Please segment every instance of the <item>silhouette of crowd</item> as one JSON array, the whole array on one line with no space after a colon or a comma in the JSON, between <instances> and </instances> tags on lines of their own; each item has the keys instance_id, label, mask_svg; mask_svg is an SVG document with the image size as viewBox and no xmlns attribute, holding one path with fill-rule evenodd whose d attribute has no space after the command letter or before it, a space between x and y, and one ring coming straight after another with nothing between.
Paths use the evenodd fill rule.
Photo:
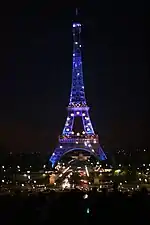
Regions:
<instances>
[{"instance_id":1,"label":"silhouette of crowd","mask_svg":"<svg viewBox=\"0 0 150 225\"><path fill-rule=\"evenodd\" d=\"M121 193L114 189L114 191L110 193L105 189L101 192L97 192L96 189L86 193L81 191L73 190L69 192L57 192L53 191L46 193L30 194L26 195L22 193L17 193L12 196L0 196L0 212L1 224L30 225L55 224L63 224L61 225L70 224L90 224L94 225L103 224L138 224L149 224L150 206L150 196L145 188L138 192L134 192L130 197L127 193Z\"/></svg>"}]
</instances>

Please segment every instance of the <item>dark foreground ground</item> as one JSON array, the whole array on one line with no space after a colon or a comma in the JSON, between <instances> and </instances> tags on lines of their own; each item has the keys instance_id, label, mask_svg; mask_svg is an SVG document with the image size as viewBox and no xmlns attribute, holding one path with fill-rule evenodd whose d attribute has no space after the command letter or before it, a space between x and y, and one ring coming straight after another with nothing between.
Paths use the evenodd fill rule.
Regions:
<instances>
[{"instance_id":1,"label":"dark foreground ground","mask_svg":"<svg viewBox=\"0 0 150 225\"><path fill-rule=\"evenodd\" d=\"M145 189L140 192L135 193L130 197L124 194L117 192L109 193L109 195L106 190L102 193L94 192L87 193L89 198L85 199L83 197L85 193L76 191L60 193L53 191L47 194L27 195L18 194L11 196L0 196L0 224L30 225L55 224L63 225L70 224L90 224L94 225L103 224L120 224L118 225L127 224L141 224L141 225L150 223L150 197Z\"/></svg>"}]
</instances>

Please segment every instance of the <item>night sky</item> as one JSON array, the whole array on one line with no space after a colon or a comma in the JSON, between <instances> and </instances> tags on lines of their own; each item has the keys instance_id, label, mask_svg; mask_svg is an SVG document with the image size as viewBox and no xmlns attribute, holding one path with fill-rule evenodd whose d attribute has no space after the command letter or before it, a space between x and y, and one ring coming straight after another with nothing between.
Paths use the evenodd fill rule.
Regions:
<instances>
[{"instance_id":1,"label":"night sky","mask_svg":"<svg viewBox=\"0 0 150 225\"><path fill-rule=\"evenodd\" d=\"M57 2L52 4L37 3L32 5L27 2L23 4L11 4L8 10L6 5L2 9L3 13L1 14L0 47L1 62L0 71L0 151L25 152L39 151L44 152L48 151L52 152L57 143L57 137L62 131L66 119L67 113L66 108L68 104L71 84L72 62L72 21L75 16L75 5L62 5ZM126 1L125 5L120 1L112 1L94 1L100 3L92 5L92 3L80 6L80 18L83 25L81 38L83 49L83 65L86 96L88 104L91 107L90 114L95 131L100 135L101 142L108 151L117 148L121 148L130 149L140 147L147 147L150 145L149 116L150 112L149 107L149 42L148 30L149 32L148 15L149 10L143 1Z\"/></svg>"}]
</instances>

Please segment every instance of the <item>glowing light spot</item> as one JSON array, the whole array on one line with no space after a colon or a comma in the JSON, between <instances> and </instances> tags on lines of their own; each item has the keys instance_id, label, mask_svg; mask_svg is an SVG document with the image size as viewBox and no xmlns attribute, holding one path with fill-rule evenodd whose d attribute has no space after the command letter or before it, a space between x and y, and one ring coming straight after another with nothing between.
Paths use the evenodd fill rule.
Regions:
<instances>
[{"instance_id":1,"label":"glowing light spot","mask_svg":"<svg viewBox=\"0 0 150 225\"><path fill-rule=\"evenodd\" d=\"M87 142L84 142L84 145L87 146Z\"/></svg>"},{"instance_id":2,"label":"glowing light spot","mask_svg":"<svg viewBox=\"0 0 150 225\"><path fill-rule=\"evenodd\" d=\"M90 212L89 208L88 207L86 212L87 212L88 215Z\"/></svg>"}]
</instances>

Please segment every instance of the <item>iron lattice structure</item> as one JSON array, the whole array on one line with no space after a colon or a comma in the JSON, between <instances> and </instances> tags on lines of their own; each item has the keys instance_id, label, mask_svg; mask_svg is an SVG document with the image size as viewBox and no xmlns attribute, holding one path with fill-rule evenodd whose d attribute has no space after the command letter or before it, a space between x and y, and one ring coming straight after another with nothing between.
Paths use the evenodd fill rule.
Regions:
<instances>
[{"instance_id":1,"label":"iron lattice structure","mask_svg":"<svg viewBox=\"0 0 150 225\"><path fill-rule=\"evenodd\" d=\"M61 158L65 154L71 151L78 150L83 150L88 152L93 155L100 160L105 160L106 156L99 143L98 135L95 134L89 115L89 108L87 105L85 95L83 77L81 47L80 35L81 31L81 23L73 23L72 31L73 33L73 54L72 77L72 84L69 104L67 108L68 114L64 128L61 136L59 136L59 144L50 158L53 167ZM81 134L80 133L74 134L73 128L76 117L81 117L83 125L83 130Z\"/></svg>"}]
</instances>

